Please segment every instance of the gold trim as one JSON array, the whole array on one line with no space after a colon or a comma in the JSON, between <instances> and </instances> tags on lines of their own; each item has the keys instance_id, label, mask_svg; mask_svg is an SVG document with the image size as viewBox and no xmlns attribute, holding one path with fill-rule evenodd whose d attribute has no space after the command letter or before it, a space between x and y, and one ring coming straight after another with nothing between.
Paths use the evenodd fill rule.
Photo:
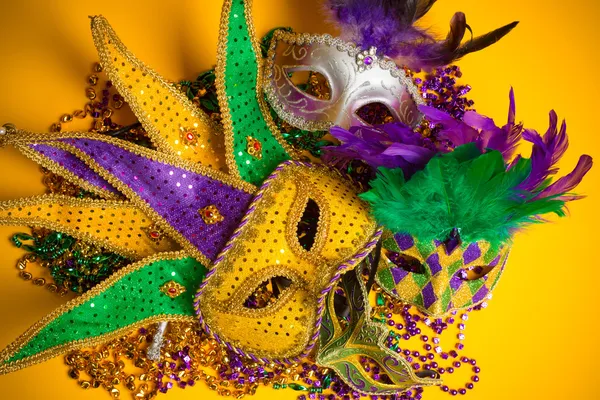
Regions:
<instances>
[{"instance_id":1,"label":"gold trim","mask_svg":"<svg viewBox=\"0 0 600 400\"><path fill-rule=\"evenodd\" d=\"M320 191L318 187L308 184L303 176L296 181L298 185L298 194L291 207L288 222L286 229L285 236L288 244L297 255L306 261L313 262L323 263L324 261L320 255L325 244L330 224L330 215L329 204L324 196ZM309 200L313 200L317 205L319 209L319 217L313 245L310 250L304 249L300 244L297 235L297 229L308 204Z\"/></svg>"},{"instance_id":2,"label":"gold trim","mask_svg":"<svg viewBox=\"0 0 600 400\"><path fill-rule=\"evenodd\" d=\"M81 240L94 244L98 244L102 247L110 251L128 258L136 260L152 254L152 252L146 255L140 254L130 247L122 247L113 242L92 234L63 225L54 221L45 220L34 215L32 218L0 218L0 225L13 225L38 226L67 234ZM50 204L61 203L73 207L96 207L100 208L107 207L119 209L134 209L138 210L136 206L125 201L113 200L115 201L103 200L79 199L62 195L42 195L20 199L0 202L0 210L25 206L34 206L44 204ZM160 247L165 247L156 245L149 239L143 242L156 253L161 251ZM171 239L167 237L168 241L174 244ZM151 217L146 215L147 219L151 221ZM140 215L145 213L139 209ZM167 242L167 246L172 247Z\"/></svg>"},{"instance_id":3,"label":"gold trim","mask_svg":"<svg viewBox=\"0 0 600 400\"><path fill-rule=\"evenodd\" d=\"M199 164L186 160L180 158L171 154L167 154L140 146L127 141L114 138L100 134L85 132L38 133L20 129L13 134L5 135L7 139L1 144L22 145L33 144L38 143L55 142L61 139L87 139L100 141L117 146L136 155L148 158L155 161L171 165L180 168L221 181L233 187L244 191L250 194L256 193L257 187L241 179ZM56 147L56 142L51 145Z\"/></svg>"},{"instance_id":4,"label":"gold trim","mask_svg":"<svg viewBox=\"0 0 600 400\"><path fill-rule=\"evenodd\" d=\"M115 283L130 273L138 270L149 264L159 261L178 260L190 255L180 250L179 252L169 252L157 254L130 265L118 271L102 282L84 294L58 308L37 322L4 349L0 354L0 375L2 375L22 369L47 360L70 351L96 345L117 338L138 327L161 321L171 321L188 322L195 321L194 316L170 315L162 314L147 318L107 334L91 338L79 340L53 347L35 355L31 356L6 364L6 362L25 346L29 340L34 337L49 324L57 318L105 291Z\"/></svg>"}]
</instances>

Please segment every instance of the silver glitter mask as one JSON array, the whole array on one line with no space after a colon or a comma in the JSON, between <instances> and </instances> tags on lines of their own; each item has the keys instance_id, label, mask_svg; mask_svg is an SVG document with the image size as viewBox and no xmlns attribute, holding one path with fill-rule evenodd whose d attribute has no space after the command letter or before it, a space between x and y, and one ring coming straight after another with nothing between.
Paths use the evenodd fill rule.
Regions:
<instances>
[{"instance_id":1,"label":"silver glitter mask","mask_svg":"<svg viewBox=\"0 0 600 400\"><path fill-rule=\"evenodd\" d=\"M376 49L362 50L355 45L329 35L315 35L291 33L278 29L274 34L267 60L263 88L272 106L280 117L288 123L298 128L311 131L326 130L335 125L345 128L358 125L370 125L356 114L363 106L373 103L380 103L386 106L396 120L413 127L421 121L417 107L422 101L416 86L406 73L391 60L377 56ZM319 73L327 79L330 90L329 100L319 99L307 93L295 85L290 76L293 72L310 71Z\"/></svg>"}]
</instances>

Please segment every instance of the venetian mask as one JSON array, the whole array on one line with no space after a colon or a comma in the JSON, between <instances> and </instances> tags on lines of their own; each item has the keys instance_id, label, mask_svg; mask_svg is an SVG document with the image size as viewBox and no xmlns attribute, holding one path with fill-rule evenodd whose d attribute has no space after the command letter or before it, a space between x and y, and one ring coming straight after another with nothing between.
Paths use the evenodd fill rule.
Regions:
<instances>
[{"instance_id":1,"label":"venetian mask","mask_svg":"<svg viewBox=\"0 0 600 400\"><path fill-rule=\"evenodd\" d=\"M355 189L337 173L325 168L307 165L290 164L283 167L263 185L262 191L228 249L215 265L216 272L202 287L197 298L202 323L223 340L249 354L276 359L292 358L311 351L320 327L325 297L342 273L354 267L374 245L373 238L376 232L376 227L365 203L357 197ZM252 296L259 290L260 285L269 281L275 281L274 285L280 285L278 296L266 305L252 306ZM297 235L302 225L311 224L307 231L315 236L306 243ZM306 220L309 211L312 215L310 221Z\"/></svg>"},{"instance_id":2,"label":"venetian mask","mask_svg":"<svg viewBox=\"0 0 600 400\"><path fill-rule=\"evenodd\" d=\"M386 107L394 119L413 127L421 120L417 106L423 102L411 78L391 60L377 56L375 47L364 51L355 45L327 35L320 36L316 35L290 33L279 29L274 35L267 60L264 84L264 89L270 103L280 117L292 125L307 130L325 130L334 125L346 128L352 126L368 124L356 113L364 106L375 103L380 103ZM305 92L292 81L292 74L300 71L309 71L321 74L327 82L330 91L325 98L318 98Z\"/></svg>"},{"instance_id":3,"label":"venetian mask","mask_svg":"<svg viewBox=\"0 0 600 400\"><path fill-rule=\"evenodd\" d=\"M383 289L393 296L408 304L414 305L427 315L441 317L451 311L465 309L481 304L488 298L502 274L509 252L507 245L497 249L493 248L490 243L483 240L471 243L460 243L457 237L445 242L436 241L421 243L410 235L400 234L392 235L388 232L384 241L384 248L377 275L377 280Z\"/></svg>"}]
</instances>

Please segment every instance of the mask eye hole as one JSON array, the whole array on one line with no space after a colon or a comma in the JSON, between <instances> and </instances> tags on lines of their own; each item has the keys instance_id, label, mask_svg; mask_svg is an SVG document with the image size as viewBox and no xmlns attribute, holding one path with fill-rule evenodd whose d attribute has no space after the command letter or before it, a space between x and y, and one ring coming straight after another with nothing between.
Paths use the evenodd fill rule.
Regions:
<instances>
[{"instance_id":1,"label":"mask eye hole","mask_svg":"<svg viewBox=\"0 0 600 400\"><path fill-rule=\"evenodd\" d=\"M364 122L369 125L379 125L389 123L396 121L396 119L391 112L387 106L380 102L372 102L374 103L369 103L361 107L356 111L356 115Z\"/></svg>"},{"instance_id":2,"label":"mask eye hole","mask_svg":"<svg viewBox=\"0 0 600 400\"><path fill-rule=\"evenodd\" d=\"M287 75L293 85L310 96L320 100L330 100L332 95L330 85L328 79L321 73L315 71L305 70L300 70L294 71L290 70L286 70Z\"/></svg>"},{"instance_id":3,"label":"mask eye hole","mask_svg":"<svg viewBox=\"0 0 600 400\"><path fill-rule=\"evenodd\" d=\"M314 245L318 229L318 225L320 214L320 210L318 205L313 199L309 199L302 216L297 226L297 237L300 244L305 250L310 251Z\"/></svg>"},{"instance_id":4,"label":"mask eye hole","mask_svg":"<svg viewBox=\"0 0 600 400\"><path fill-rule=\"evenodd\" d=\"M347 327L351 319L350 306L348 299L344 290L341 286L337 285L335 289L334 294L334 306L335 312L338 322L343 329Z\"/></svg>"},{"instance_id":5,"label":"mask eye hole","mask_svg":"<svg viewBox=\"0 0 600 400\"><path fill-rule=\"evenodd\" d=\"M489 265L487 266L474 266L463 269L458 272L460 279L467 281L471 281L483 278L495 267Z\"/></svg>"},{"instance_id":6,"label":"mask eye hole","mask_svg":"<svg viewBox=\"0 0 600 400\"><path fill-rule=\"evenodd\" d=\"M388 258L388 260L394 264L399 268L403 269L404 271L412 273L423 274L425 271L423 264L416 258L406 254L388 251L383 251L384 255Z\"/></svg>"},{"instance_id":7,"label":"mask eye hole","mask_svg":"<svg viewBox=\"0 0 600 400\"><path fill-rule=\"evenodd\" d=\"M276 276L261 283L244 302L244 307L252 309L262 309L276 302L277 300L285 290L291 286L292 282L290 279L282 276Z\"/></svg>"}]
</instances>

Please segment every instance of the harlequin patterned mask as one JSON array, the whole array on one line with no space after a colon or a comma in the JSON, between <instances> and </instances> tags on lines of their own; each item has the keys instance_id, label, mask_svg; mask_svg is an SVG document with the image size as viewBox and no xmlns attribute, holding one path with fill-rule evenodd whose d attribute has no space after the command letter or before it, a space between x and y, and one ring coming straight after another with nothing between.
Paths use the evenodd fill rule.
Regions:
<instances>
[{"instance_id":1,"label":"harlequin patterned mask","mask_svg":"<svg viewBox=\"0 0 600 400\"><path fill-rule=\"evenodd\" d=\"M380 103L386 106L395 120L414 126L421 120L416 106L423 101L411 79L392 60L379 58L374 48L363 51L355 45L327 35L322 36L290 33L279 29L274 35L267 61L264 88L271 105L283 119L294 126L307 130L325 130L334 125L345 127L368 124L357 115L358 110L369 104ZM305 92L294 84L291 77L292 72L309 71L320 73L327 81L330 93L329 98L320 99Z\"/></svg>"},{"instance_id":2,"label":"harlequin patterned mask","mask_svg":"<svg viewBox=\"0 0 600 400\"><path fill-rule=\"evenodd\" d=\"M382 288L395 297L422 310L426 314L435 317L440 317L451 311L470 308L485 301L496 285L503 271L509 252L508 245L498 249L493 249L487 241L468 243L448 242L442 243L438 241L421 243L409 235L398 234L384 239L384 253L379 265L377 279Z\"/></svg>"}]
</instances>

